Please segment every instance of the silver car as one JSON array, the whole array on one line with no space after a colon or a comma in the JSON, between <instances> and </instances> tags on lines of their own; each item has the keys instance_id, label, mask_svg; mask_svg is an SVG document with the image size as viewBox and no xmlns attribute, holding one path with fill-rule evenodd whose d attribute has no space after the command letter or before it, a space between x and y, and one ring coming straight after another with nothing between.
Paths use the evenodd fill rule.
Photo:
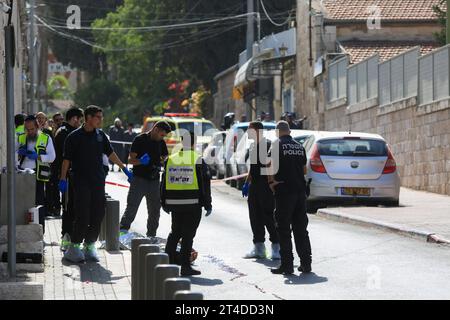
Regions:
<instances>
[{"instance_id":1,"label":"silver car","mask_svg":"<svg viewBox=\"0 0 450 320\"><path fill-rule=\"evenodd\" d=\"M310 188L311 193L308 199L308 212L315 212L318 208L333 204L339 204L343 202L363 202L393 206L399 206L400 179L394 157L387 143L381 136L376 134L340 132L316 132L307 139L304 144L308 159L306 180L311 181Z\"/></svg>"}]
</instances>

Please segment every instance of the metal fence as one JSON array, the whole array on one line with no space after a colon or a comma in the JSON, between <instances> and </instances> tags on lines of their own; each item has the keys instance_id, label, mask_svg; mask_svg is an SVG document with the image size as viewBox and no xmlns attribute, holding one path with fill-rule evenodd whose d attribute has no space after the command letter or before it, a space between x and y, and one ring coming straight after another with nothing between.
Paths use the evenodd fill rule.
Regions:
<instances>
[{"instance_id":1,"label":"metal fence","mask_svg":"<svg viewBox=\"0 0 450 320\"><path fill-rule=\"evenodd\" d=\"M418 92L417 86L418 76L418 59L420 55L420 47L416 47L392 58L380 64L378 71L379 75L378 79L379 83L379 104L384 105L392 103L399 100L416 96Z\"/></svg>"},{"instance_id":2,"label":"metal fence","mask_svg":"<svg viewBox=\"0 0 450 320\"><path fill-rule=\"evenodd\" d=\"M329 85L329 102L331 102L339 99L346 98L347 94L347 70L349 63L348 57L344 57L334 62L329 65L329 77L328 81Z\"/></svg>"},{"instance_id":3,"label":"metal fence","mask_svg":"<svg viewBox=\"0 0 450 320\"><path fill-rule=\"evenodd\" d=\"M450 64L449 61L450 53L449 55L450 46L448 45L419 58L418 63L418 69L419 103L420 105L440 100L450 96L449 69Z\"/></svg>"},{"instance_id":4,"label":"metal fence","mask_svg":"<svg viewBox=\"0 0 450 320\"><path fill-rule=\"evenodd\" d=\"M379 58L378 54L351 66L347 70L347 90L348 102L349 106L378 97L378 66Z\"/></svg>"}]
</instances>

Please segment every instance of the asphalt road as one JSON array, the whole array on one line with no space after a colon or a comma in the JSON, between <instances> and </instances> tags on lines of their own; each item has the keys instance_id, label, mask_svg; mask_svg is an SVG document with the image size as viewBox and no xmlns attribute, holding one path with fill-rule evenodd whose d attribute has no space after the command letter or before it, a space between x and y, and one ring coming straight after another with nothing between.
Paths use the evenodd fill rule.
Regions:
<instances>
[{"instance_id":1,"label":"asphalt road","mask_svg":"<svg viewBox=\"0 0 450 320\"><path fill-rule=\"evenodd\" d=\"M207 218L203 218L194 242L194 246L200 255L194 266L202 271L202 276L192 278L193 290L202 292L206 299L229 299L234 300L259 299L450 299L450 248L426 243L418 240L379 230L331 221L311 215L309 228L313 252L313 273L308 275L278 276L270 274L270 267L277 266L277 262L269 260L246 260L241 258L252 246L252 237L248 217L247 204L238 191L222 183L213 183L213 214ZM146 202L142 201L136 220L132 226L132 231L146 234ZM125 209L128 189L122 187L108 186L106 191L114 198L120 200L122 214ZM160 227L157 235L166 239L170 229L170 216L161 211ZM123 174L112 173L107 180L126 184ZM266 244L269 250L270 244L267 239Z\"/></svg>"}]
</instances>

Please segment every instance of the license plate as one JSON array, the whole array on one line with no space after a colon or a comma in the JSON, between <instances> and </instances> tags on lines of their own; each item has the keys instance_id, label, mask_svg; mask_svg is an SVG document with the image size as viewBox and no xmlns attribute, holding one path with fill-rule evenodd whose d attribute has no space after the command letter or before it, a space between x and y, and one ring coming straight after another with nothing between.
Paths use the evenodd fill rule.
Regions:
<instances>
[{"instance_id":1,"label":"license plate","mask_svg":"<svg viewBox=\"0 0 450 320\"><path fill-rule=\"evenodd\" d=\"M341 188L341 193L342 195L357 196L370 196L370 189L368 188L349 188L343 187L345 188Z\"/></svg>"}]
</instances>

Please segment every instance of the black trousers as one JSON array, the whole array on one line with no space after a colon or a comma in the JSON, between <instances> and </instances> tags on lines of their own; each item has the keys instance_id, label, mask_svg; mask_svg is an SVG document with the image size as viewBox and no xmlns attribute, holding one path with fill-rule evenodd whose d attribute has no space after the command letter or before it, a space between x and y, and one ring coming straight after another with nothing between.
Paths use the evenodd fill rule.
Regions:
<instances>
[{"instance_id":1,"label":"black trousers","mask_svg":"<svg viewBox=\"0 0 450 320\"><path fill-rule=\"evenodd\" d=\"M296 250L302 265L306 265L311 264L311 246L309 236L307 229L308 223L308 219L306 211L306 196L303 191L299 193L285 194L276 194L275 199L275 217L277 230L280 238L280 245L281 267L292 268L294 259L291 236L292 232L293 232Z\"/></svg>"},{"instance_id":2,"label":"black trousers","mask_svg":"<svg viewBox=\"0 0 450 320\"><path fill-rule=\"evenodd\" d=\"M56 175L52 175L49 182L47 183L46 194L48 201L48 208L49 214L58 214L58 216L61 209L61 202L60 195L58 187L59 180L57 176Z\"/></svg>"},{"instance_id":3,"label":"black trousers","mask_svg":"<svg viewBox=\"0 0 450 320\"><path fill-rule=\"evenodd\" d=\"M176 263L176 253L177 245L180 239L182 240L180 253L181 257L181 266L190 266L190 259L194 238L202 217L202 210L200 205L192 210L181 210L172 212L172 223L171 232L168 236L165 251L169 255L170 263Z\"/></svg>"},{"instance_id":4,"label":"black trousers","mask_svg":"<svg viewBox=\"0 0 450 320\"><path fill-rule=\"evenodd\" d=\"M259 179L255 179L250 185L248 201L250 223L253 235L253 243L265 243L265 229L266 227L269 234L269 238L272 243L279 243L279 237L275 227L274 212L275 203L273 194L268 184L267 179L263 178Z\"/></svg>"},{"instance_id":5,"label":"black trousers","mask_svg":"<svg viewBox=\"0 0 450 320\"><path fill-rule=\"evenodd\" d=\"M83 242L88 243L93 243L97 241L100 232L101 224L105 214L105 186L91 183L85 179L78 177L74 175L72 181L73 181L74 207L74 216L73 231L71 235L71 242L75 244L79 244Z\"/></svg>"},{"instance_id":6,"label":"black trousers","mask_svg":"<svg viewBox=\"0 0 450 320\"><path fill-rule=\"evenodd\" d=\"M74 191L73 182L70 174L68 180L68 188L67 192L63 194L62 199L62 210L63 208L62 217L62 231L61 233L63 237L67 233L72 237L73 228L74 222Z\"/></svg>"},{"instance_id":7,"label":"black trousers","mask_svg":"<svg viewBox=\"0 0 450 320\"><path fill-rule=\"evenodd\" d=\"M38 206L42 206L42 208L39 214L39 223L42 225L43 229L43 233L45 233L45 216L47 216L47 209L46 188L46 183L41 181L36 180L35 201L35 205Z\"/></svg>"}]
</instances>

